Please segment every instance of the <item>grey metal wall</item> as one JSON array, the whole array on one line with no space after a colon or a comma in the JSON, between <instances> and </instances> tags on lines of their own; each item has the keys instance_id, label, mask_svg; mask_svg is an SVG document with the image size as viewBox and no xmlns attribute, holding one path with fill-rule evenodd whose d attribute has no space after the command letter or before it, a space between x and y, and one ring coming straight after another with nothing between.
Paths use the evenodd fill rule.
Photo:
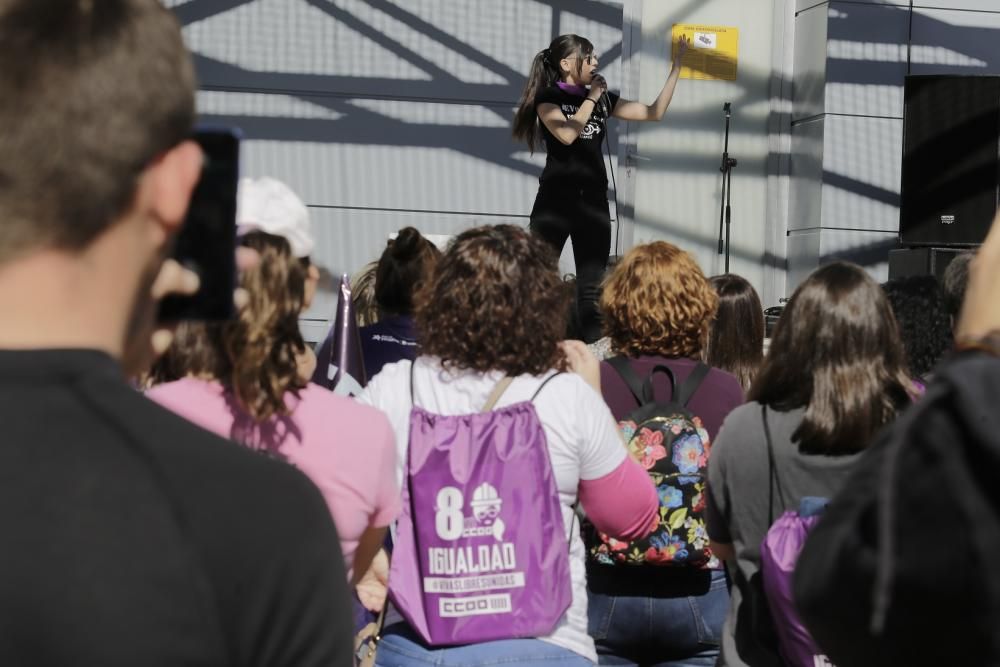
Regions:
<instances>
[{"instance_id":1,"label":"grey metal wall","mask_svg":"<svg viewBox=\"0 0 1000 667\"><path fill-rule=\"evenodd\" d=\"M625 160L626 181L634 181L634 242L664 239L693 253L706 275L724 273L724 257L717 252L721 196L721 155L724 145L724 102L733 102L729 152L739 163L733 174L731 256L730 271L743 275L755 286L765 305L775 305L785 293L785 239L788 179L793 5L794 0L648 0L643 4L639 99L647 103L656 97L671 66L668 36L674 23L729 26L739 28L737 75L734 81L680 80L666 117L659 123L638 123L637 158Z\"/></svg>"},{"instance_id":2,"label":"grey metal wall","mask_svg":"<svg viewBox=\"0 0 1000 667\"><path fill-rule=\"evenodd\" d=\"M322 337L335 305L334 278L343 272L353 273L382 252L388 234L410 224L427 233L451 234L476 224L506 222L526 225L544 155L531 156L510 138L510 121L532 57L558 33L577 32L593 40L609 81L620 80L623 11L621 1L563 0L173 0L170 4L183 24L186 41L194 53L200 82L198 106L203 121L239 125L246 134L242 167L246 176L272 175L289 183L308 204L319 244L314 257L327 275L323 293L302 323L308 338Z\"/></svg>"},{"instance_id":3,"label":"grey metal wall","mask_svg":"<svg viewBox=\"0 0 1000 667\"><path fill-rule=\"evenodd\" d=\"M795 58L792 136L792 186L790 198L788 251L790 292L816 265L834 258L845 258L866 265L879 280L887 278L887 252L897 244L900 171L902 150L903 79L908 72L915 74L955 73L966 74L1000 74L1000 2L996 0L922 0L916 3L900 0L840 2L834 1L797 0L795 26Z\"/></svg>"}]
</instances>

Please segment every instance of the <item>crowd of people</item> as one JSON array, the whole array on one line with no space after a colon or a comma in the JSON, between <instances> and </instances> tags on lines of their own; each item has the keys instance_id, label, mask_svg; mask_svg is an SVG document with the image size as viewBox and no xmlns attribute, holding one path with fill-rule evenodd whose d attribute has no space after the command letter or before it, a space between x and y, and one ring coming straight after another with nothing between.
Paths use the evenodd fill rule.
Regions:
<instances>
[{"instance_id":1,"label":"crowd of people","mask_svg":"<svg viewBox=\"0 0 1000 667\"><path fill-rule=\"evenodd\" d=\"M240 181L237 210L239 278L234 319L164 327L155 320L158 299L198 291L197 278L167 256L200 173L201 152L189 138L194 118L194 72L174 17L155 0L44 3L14 0L1 8L0 54L0 380L0 522L0 663L12 665L658 665L807 666L997 664L1000 591L991 561L1000 540L996 491L1000 416L991 404L1000 383L1000 215L980 251L955 258L941 284L931 276L876 283L863 268L843 261L821 266L796 288L766 346L762 304L750 282L735 274L707 277L689 252L663 241L639 244L579 289L560 277L553 240L537 229L494 224L464 230L440 250L411 226L399 231L354 287L368 381L358 396L340 396L312 382L317 359L298 328L319 281L307 208L287 185L269 177ZM563 40L540 54L536 66L548 77L575 58L597 68L589 42ZM672 72L657 104L662 117L677 79ZM568 334L581 325L602 354Z\"/></svg>"}]
</instances>

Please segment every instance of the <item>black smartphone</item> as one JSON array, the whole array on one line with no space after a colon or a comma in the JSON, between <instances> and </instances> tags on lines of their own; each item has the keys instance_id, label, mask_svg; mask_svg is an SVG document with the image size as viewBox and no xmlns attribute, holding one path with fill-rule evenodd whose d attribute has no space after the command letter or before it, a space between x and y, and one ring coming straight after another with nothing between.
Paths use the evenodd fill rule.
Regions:
<instances>
[{"instance_id":1,"label":"black smartphone","mask_svg":"<svg viewBox=\"0 0 1000 667\"><path fill-rule=\"evenodd\" d=\"M236 128L198 127L192 137L201 147L204 157L200 178L194 190L185 221L175 241L172 257L199 275L200 285L198 292L190 296L168 296L161 301L158 315L161 322L185 320L224 320L234 316L233 294L236 284L235 256L237 192L239 177L239 152L241 133Z\"/></svg>"}]
</instances>

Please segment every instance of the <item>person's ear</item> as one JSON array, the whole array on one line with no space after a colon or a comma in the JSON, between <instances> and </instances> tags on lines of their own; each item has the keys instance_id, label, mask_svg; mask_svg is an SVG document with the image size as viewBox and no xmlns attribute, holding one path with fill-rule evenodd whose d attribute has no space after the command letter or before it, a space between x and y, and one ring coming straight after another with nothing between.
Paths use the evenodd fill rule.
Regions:
<instances>
[{"instance_id":1,"label":"person's ear","mask_svg":"<svg viewBox=\"0 0 1000 667\"><path fill-rule=\"evenodd\" d=\"M145 185L148 189L148 206L165 233L169 235L177 232L182 224L186 214L194 188L200 178L204 155L199 145L188 139L164 153L148 167L144 176Z\"/></svg>"}]
</instances>

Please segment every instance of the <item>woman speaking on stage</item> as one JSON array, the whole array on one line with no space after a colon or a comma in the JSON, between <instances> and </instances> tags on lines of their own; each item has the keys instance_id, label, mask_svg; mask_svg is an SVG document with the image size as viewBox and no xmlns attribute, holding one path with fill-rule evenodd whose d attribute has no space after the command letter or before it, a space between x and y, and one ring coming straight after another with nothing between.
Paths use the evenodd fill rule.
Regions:
<instances>
[{"instance_id":1,"label":"woman speaking on stage","mask_svg":"<svg viewBox=\"0 0 1000 667\"><path fill-rule=\"evenodd\" d=\"M670 72L660 93L651 105L625 100L608 90L606 80L597 73L599 63L591 41L574 34L560 35L535 56L513 121L513 137L527 143L532 153L543 139L547 154L546 164L539 179L539 188L530 217L530 228L561 254L567 238L571 238L576 265L577 303L584 341L591 342L601 337L600 320L597 308L601 281L609 256L611 233L607 175L602 154L608 116L631 121L659 121L669 107L680 73L680 60L688 46L687 38L681 38Z\"/></svg>"}]
</instances>

